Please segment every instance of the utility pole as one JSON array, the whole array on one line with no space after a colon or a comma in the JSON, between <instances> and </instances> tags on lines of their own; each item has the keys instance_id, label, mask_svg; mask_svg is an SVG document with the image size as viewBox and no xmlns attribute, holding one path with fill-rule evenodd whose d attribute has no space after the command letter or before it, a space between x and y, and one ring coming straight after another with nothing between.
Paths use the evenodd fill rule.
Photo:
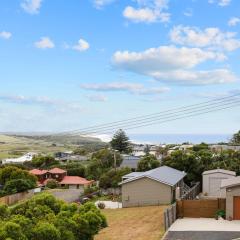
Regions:
<instances>
[{"instance_id":1,"label":"utility pole","mask_svg":"<svg viewBox=\"0 0 240 240\"><path fill-rule=\"evenodd\" d=\"M116 173L117 163L116 154L116 150L112 150L114 151L114 165L115 171Z\"/></svg>"}]
</instances>

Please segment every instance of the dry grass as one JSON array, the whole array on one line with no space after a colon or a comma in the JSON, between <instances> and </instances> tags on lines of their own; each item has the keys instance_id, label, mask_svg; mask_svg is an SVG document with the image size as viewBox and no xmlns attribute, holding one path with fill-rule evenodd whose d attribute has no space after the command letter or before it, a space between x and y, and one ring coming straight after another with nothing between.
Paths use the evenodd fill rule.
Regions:
<instances>
[{"instance_id":1,"label":"dry grass","mask_svg":"<svg viewBox=\"0 0 240 240\"><path fill-rule=\"evenodd\" d=\"M95 240L160 240L164 233L163 218L163 213L166 206L149 206L151 207L131 208L117 209L113 210L109 209L106 209L101 212L106 216L108 223L109 227L102 230L95 238Z\"/></svg>"}]
</instances>

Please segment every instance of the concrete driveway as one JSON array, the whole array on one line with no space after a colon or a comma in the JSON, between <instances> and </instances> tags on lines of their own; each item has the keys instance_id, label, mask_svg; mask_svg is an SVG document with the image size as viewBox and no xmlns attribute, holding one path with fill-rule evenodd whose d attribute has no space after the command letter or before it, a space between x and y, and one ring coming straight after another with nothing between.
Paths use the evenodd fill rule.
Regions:
<instances>
[{"instance_id":1,"label":"concrete driveway","mask_svg":"<svg viewBox=\"0 0 240 240\"><path fill-rule=\"evenodd\" d=\"M185 218L183 219L178 219L170 228L164 239L165 240L227 240L240 239L240 221L233 221L219 220L204 218Z\"/></svg>"}]
</instances>

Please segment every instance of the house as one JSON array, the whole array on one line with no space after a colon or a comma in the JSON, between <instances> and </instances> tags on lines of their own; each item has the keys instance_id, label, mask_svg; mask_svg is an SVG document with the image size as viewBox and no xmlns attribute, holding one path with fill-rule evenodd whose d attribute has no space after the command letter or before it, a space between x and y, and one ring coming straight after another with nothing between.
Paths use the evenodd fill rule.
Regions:
<instances>
[{"instance_id":1,"label":"house","mask_svg":"<svg viewBox=\"0 0 240 240\"><path fill-rule=\"evenodd\" d=\"M213 169L215 170L211 170L203 172L202 176L203 182L203 187L202 191L204 195L206 195L210 197L219 197L224 198L226 197L226 193L225 190L221 190L221 184L222 180L226 179L233 178L237 175L236 174L235 172L222 169Z\"/></svg>"},{"instance_id":2,"label":"house","mask_svg":"<svg viewBox=\"0 0 240 240\"><path fill-rule=\"evenodd\" d=\"M228 179L222 180L221 187L221 188L226 190L226 219L231 220L240 220L240 176L236 177L235 177Z\"/></svg>"},{"instance_id":3,"label":"house","mask_svg":"<svg viewBox=\"0 0 240 240\"><path fill-rule=\"evenodd\" d=\"M63 158L67 158L71 156L73 153L73 151L66 151L64 152L59 152L55 153L55 158L59 158L59 159Z\"/></svg>"},{"instance_id":4,"label":"house","mask_svg":"<svg viewBox=\"0 0 240 240\"><path fill-rule=\"evenodd\" d=\"M48 171L48 178L54 179L55 180L59 182L63 180L63 178L67 175L67 171L64 170L59 168L54 168Z\"/></svg>"},{"instance_id":5,"label":"house","mask_svg":"<svg viewBox=\"0 0 240 240\"><path fill-rule=\"evenodd\" d=\"M127 155L123 154L122 156L123 160L120 167L128 167L133 170L136 170L137 168L138 162L140 161L140 157L136 156Z\"/></svg>"},{"instance_id":6,"label":"house","mask_svg":"<svg viewBox=\"0 0 240 240\"><path fill-rule=\"evenodd\" d=\"M84 178L77 176L65 176L62 181L59 182L59 184L63 187L67 186L70 189L81 189L79 190L83 191L85 187L90 186L91 186L94 181L89 181Z\"/></svg>"},{"instance_id":7,"label":"house","mask_svg":"<svg viewBox=\"0 0 240 240\"><path fill-rule=\"evenodd\" d=\"M21 163L32 161L33 157L39 154L33 152L29 152L23 155L23 156L18 158L14 158L6 159L2 160L2 164L11 164L9 163L23 164Z\"/></svg>"},{"instance_id":8,"label":"house","mask_svg":"<svg viewBox=\"0 0 240 240\"><path fill-rule=\"evenodd\" d=\"M43 170L35 169L28 171L32 174L35 175L38 179L39 186L44 186L46 185L48 181L53 179L57 181L62 187L65 187L73 189L79 189L83 191L84 188L93 184L94 181L90 181L84 178L77 176L67 176L67 171L64 170L59 168L54 168L50 170Z\"/></svg>"},{"instance_id":9,"label":"house","mask_svg":"<svg viewBox=\"0 0 240 240\"><path fill-rule=\"evenodd\" d=\"M141 206L152 205L169 204L176 199L176 188L179 187L181 188L184 184L183 179L185 177L186 173L177 170L166 166L163 166L149 171L143 172L139 172L131 173L127 175L123 176L123 180L120 184L122 188L122 201L123 207L128 207Z\"/></svg>"}]
</instances>

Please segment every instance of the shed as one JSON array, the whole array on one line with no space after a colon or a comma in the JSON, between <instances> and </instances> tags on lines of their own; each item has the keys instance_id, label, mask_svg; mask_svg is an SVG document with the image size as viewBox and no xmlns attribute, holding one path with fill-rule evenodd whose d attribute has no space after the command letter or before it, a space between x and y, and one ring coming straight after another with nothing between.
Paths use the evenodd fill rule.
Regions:
<instances>
[{"instance_id":1,"label":"shed","mask_svg":"<svg viewBox=\"0 0 240 240\"><path fill-rule=\"evenodd\" d=\"M225 190L221 190L221 184L222 180L232 178L236 176L236 173L232 171L221 169L213 169L215 170L211 170L203 172L202 176L203 180L203 187L202 191L204 195L206 195L210 197L219 197L224 198L226 197L226 193Z\"/></svg>"},{"instance_id":2,"label":"shed","mask_svg":"<svg viewBox=\"0 0 240 240\"><path fill-rule=\"evenodd\" d=\"M122 187L122 201L123 207L130 207L152 205L169 204L176 199L175 195L176 187L180 187L184 185L183 179L187 173L165 166L163 166L158 168L148 171L140 173L138 172L130 174L123 176L123 180L120 184Z\"/></svg>"},{"instance_id":3,"label":"shed","mask_svg":"<svg viewBox=\"0 0 240 240\"><path fill-rule=\"evenodd\" d=\"M226 218L229 220L240 220L240 176L232 178L223 180L221 184L221 188L226 190Z\"/></svg>"}]
</instances>

